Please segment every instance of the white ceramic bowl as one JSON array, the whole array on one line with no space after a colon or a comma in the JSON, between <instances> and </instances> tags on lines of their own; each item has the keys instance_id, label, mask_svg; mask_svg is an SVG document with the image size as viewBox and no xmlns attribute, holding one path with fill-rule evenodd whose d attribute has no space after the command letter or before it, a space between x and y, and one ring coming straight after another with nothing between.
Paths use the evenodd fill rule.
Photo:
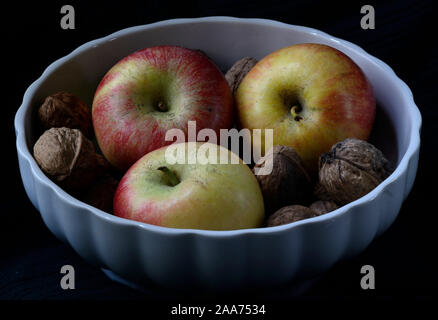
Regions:
<instances>
[{"instance_id":1,"label":"white ceramic bowl","mask_svg":"<svg viewBox=\"0 0 438 320\"><path fill-rule=\"evenodd\" d=\"M421 117L409 89L385 63L371 56L354 44L333 37L318 30L259 19L241 19L225 17L211 17L198 19L178 19L125 29L103 38L86 43L68 55L51 64L27 90L15 118L19 166L26 192L47 226L58 238L70 244L78 254L91 263L135 283L154 283L162 287L197 286L214 289L283 284L301 278L313 277L326 270L341 259L356 255L366 248L374 238L386 230L395 219L405 198L412 187L416 173L420 141L419 135ZM36 138L33 134L34 112L42 98L57 91L66 90L76 94L90 105L98 82L110 67L123 57L138 49L156 45L179 45L203 50L225 71L233 62L245 56L260 58L277 49L304 41L327 44L344 52L360 66L372 83L379 107L374 133L375 143L397 162L397 167L391 175L369 194L328 214L279 227L226 231L180 230L155 226L116 217L88 205L72 197L47 178L35 162L31 150Z\"/></svg>"}]
</instances>

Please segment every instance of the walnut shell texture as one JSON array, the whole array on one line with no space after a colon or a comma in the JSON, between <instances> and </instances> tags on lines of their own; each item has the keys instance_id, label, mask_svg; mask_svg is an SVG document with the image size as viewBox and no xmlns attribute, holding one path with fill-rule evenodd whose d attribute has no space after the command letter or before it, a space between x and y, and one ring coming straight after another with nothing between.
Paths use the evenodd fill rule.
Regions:
<instances>
[{"instance_id":1,"label":"walnut shell texture","mask_svg":"<svg viewBox=\"0 0 438 320\"><path fill-rule=\"evenodd\" d=\"M315 212L317 216L318 215L321 215L332 211L337 209L338 207L335 202L326 200L319 200L311 204L309 208Z\"/></svg>"},{"instance_id":2,"label":"walnut shell texture","mask_svg":"<svg viewBox=\"0 0 438 320\"><path fill-rule=\"evenodd\" d=\"M330 198L339 205L344 205L361 197L371 191L387 177L392 171L391 165L380 150L368 142L358 139L348 138L334 145L328 153L321 155L319 165L319 182L327 192Z\"/></svg>"},{"instance_id":3,"label":"walnut shell texture","mask_svg":"<svg viewBox=\"0 0 438 320\"><path fill-rule=\"evenodd\" d=\"M86 187L110 167L107 162L101 155L96 153L93 143L84 136L80 130L61 127L63 128L52 128L44 132L37 141L34 146L34 156L41 169L53 180L61 186L70 190L78 190Z\"/></svg>"},{"instance_id":4,"label":"walnut shell texture","mask_svg":"<svg viewBox=\"0 0 438 320\"><path fill-rule=\"evenodd\" d=\"M290 205L292 206L287 206L280 209L273 214L267 219L266 226L271 227L290 223L309 218L316 216L316 214L314 211L307 207L299 205Z\"/></svg>"},{"instance_id":5,"label":"walnut shell texture","mask_svg":"<svg viewBox=\"0 0 438 320\"><path fill-rule=\"evenodd\" d=\"M234 94L243 79L250 70L256 65L258 61L254 58L250 57L246 57L241 59L234 63L232 67L225 73L225 78L229 85L232 93Z\"/></svg>"},{"instance_id":6,"label":"walnut shell texture","mask_svg":"<svg viewBox=\"0 0 438 320\"><path fill-rule=\"evenodd\" d=\"M92 138L94 134L92 123L91 110L85 103L76 96L67 92L58 92L47 97L38 110L38 116L44 131L53 127L65 127L73 129L79 129L83 134L89 138Z\"/></svg>"},{"instance_id":7,"label":"walnut shell texture","mask_svg":"<svg viewBox=\"0 0 438 320\"><path fill-rule=\"evenodd\" d=\"M311 180L305 169L301 159L298 154L292 147L276 145L267 152L268 153L257 162L253 169L255 173L264 197L265 209L266 214L268 215L285 206L296 204L308 204L312 196L312 187ZM268 174L263 174L264 170L268 170L272 167L272 172Z\"/></svg>"},{"instance_id":8,"label":"walnut shell texture","mask_svg":"<svg viewBox=\"0 0 438 320\"><path fill-rule=\"evenodd\" d=\"M315 185L313 193L314 193L314 198L315 196L316 200L325 200L330 201L331 199L329 194L323 185L318 181Z\"/></svg>"}]
</instances>

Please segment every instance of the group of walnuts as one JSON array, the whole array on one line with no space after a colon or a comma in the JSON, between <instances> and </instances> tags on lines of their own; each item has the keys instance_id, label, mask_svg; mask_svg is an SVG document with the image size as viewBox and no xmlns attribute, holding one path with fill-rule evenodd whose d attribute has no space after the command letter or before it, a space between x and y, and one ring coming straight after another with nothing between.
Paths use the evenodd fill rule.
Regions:
<instances>
[{"instance_id":1,"label":"group of walnuts","mask_svg":"<svg viewBox=\"0 0 438 320\"><path fill-rule=\"evenodd\" d=\"M254 165L253 171L258 170L257 177L264 199L266 217L266 226L274 226L293 222L327 213L364 195L373 189L392 172L390 164L381 151L368 142L356 139L346 139L334 145L329 152L320 156L318 181L314 182L306 171L298 153L291 147L276 145ZM44 131L34 145L34 156L41 169L58 185L83 201L106 212L112 213L112 201L120 176L96 149L90 109L76 96L67 92L59 92L47 97L38 110L39 127ZM225 76L233 94L243 78L258 61L253 58L243 58L235 63ZM265 167L273 169L269 174L261 174ZM266 162L273 161L272 165Z\"/></svg>"},{"instance_id":2,"label":"group of walnuts","mask_svg":"<svg viewBox=\"0 0 438 320\"><path fill-rule=\"evenodd\" d=\"M87 203L104 211L112 212L113 196L118 184L118 174L101 154L97 153L94 142L94 134L90 108L76 96L67 92L58 92L46 98L38 110L39 130L44 131L35 144L33 149L34 157L40 168L55 182L65 190Z\"/></svg>"},{"instance_id":3,"label":"group of walnuts","mask_svg":"<svg viewBox=\"0 0 438 320\"><path fill-rule=\"evenodd\" d=\"M255 166L261 170L265 167L272 168L272 172L266 175L256 175L257 179L261 188L264 199L266 217L266 226L275 226L293 222L325 214L359 198L368 193L384 180L392 171L389 163L380 150L364 140L349 138L335 144L328 153L322 154L319 161L319 169L318 180L316 184L306 171L301 159L296 151L291 147L275 145ZM266 165L266 161L273 161L273 164Z\"/></svg>"}]
</instances>

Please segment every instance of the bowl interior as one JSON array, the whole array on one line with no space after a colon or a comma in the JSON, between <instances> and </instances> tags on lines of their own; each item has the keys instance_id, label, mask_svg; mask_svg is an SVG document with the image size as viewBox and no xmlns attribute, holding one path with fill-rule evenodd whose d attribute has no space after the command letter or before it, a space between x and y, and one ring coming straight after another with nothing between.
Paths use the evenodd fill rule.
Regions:
<instances>
[{"instance_id":1,"label":"bowl interior","mask_svg":"<svg viewBox=\"0 0 438 320\"><path fill-rule=\"evenodd\" d=\"M341 50L356 62L363 70L372 84L378 105L376 121L370 140L395 164L400 161L407 149L410 135L412 129L407 104L404 100L399 83L387 70L357 47L310 29L290 26L274 22L255 20L219 19L192 21L180 20L133 28L121 31L108 37L97 40L82 46L69 55L48 68L30 98L30 107L26 109L25 117L26 141L30 151L37 137L33 127L35 112L45 96L61 90L69 91L79 96L90 106L97 86L102 77L115 63L125 56L141 48L157 45L178 45L194 49L201 49L215 61L224 72L237 60L246 56L252 56L259 59L273 51L293 44L310 42L327 44Z\"/></svg>"}]
</instances>

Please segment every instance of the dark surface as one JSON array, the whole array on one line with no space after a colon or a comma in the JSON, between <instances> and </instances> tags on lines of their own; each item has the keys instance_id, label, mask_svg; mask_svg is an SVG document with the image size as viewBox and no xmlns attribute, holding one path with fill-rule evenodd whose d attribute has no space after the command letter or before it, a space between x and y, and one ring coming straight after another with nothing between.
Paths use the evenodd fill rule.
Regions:
<instances>
[{"instance_id":1,"label":"dark surface","mask_svg":"<svg viewBox=\"0 0 438 320\"><path fill-rule=\"evenodd\" d=\"M69 247L55 238L45 226L41 218L26 196L19 174L15 146L13 118L20 104L25 90L51 62L67 54L83 43L127 27L178 17L196 17L216 15L268 18L288 23L313 27L354 43L390 65L412 90L423 117L422 140L419 168L414 188L405 202L397 219L387 232L373 242L360 256L334 267L301 296L293 297L286 295L262 301L308 301L347 300L352 301L387 300L436 300L437 279L436 244L437 213L432 202L436 193L435 183L436 141L437 101L438 48L435 33L437 9L432 1L383 1L376 3L337 4L329 1L210 1L206 2L188 0L173 4L168 1L122 1L117 4L102 2L91 5L84 2L70 2L76 10L76 30L64 30L60 28L60 8L64 3L41 4L36 2L24 5L17 2L2 13L9 17L2 26L3 86L7 85L3 92L2 109L4 113L2 129L3 142L7 146L2 150L3 192L0 215L0 299L13 300L70 299L139 299L147 301L158 299L167 301L164 294L142 293L111 281L97 268L88 264ZM372 4L376 12L376 30L362 30L360 26L360 9L363 4ZM62 290L60 286L60 267L67 264L74 266L76 273L76 290ZM364 265L373 265L376 271L376 289L364 291L360 287L360 268ZM228 296L231 303L239 303L239 299ZM169 311L162 308L163 315Z\"/></svg>"}]
</instances>

